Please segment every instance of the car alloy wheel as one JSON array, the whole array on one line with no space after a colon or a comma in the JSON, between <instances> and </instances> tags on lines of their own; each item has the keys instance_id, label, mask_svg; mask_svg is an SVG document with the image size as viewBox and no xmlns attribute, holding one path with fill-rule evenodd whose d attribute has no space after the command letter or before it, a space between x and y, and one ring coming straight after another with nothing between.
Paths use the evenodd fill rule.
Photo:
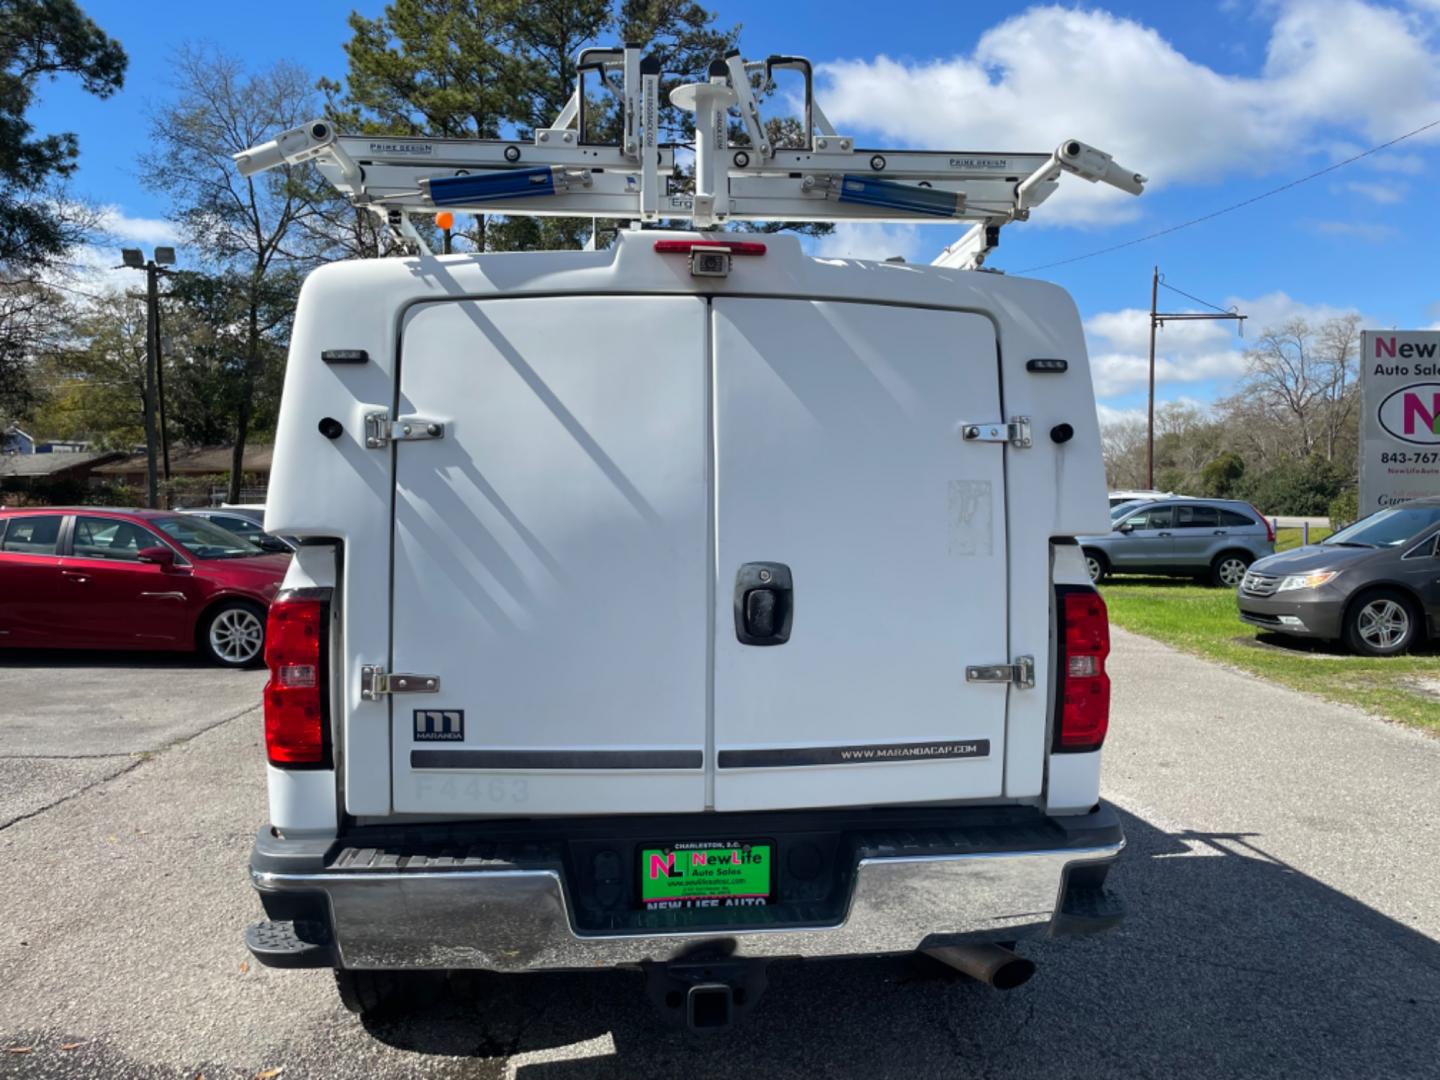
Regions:
<instances>
[{"instance_id":1,"label":"car alloy wheel","mask_svg":"<svg viewBox=\"0 0 1440 1080\"><path fill-rule=\"evenodd\" d=\"M1389 652L1398 648L1408 639L1411 626L1410 616L1402 604L1387 597L1380 597L1366 603L1357 613L1357 632L1361 639L1373 649L1383 652Z\"/></svg>"},{"instance_id":2,"label":"car alloy wheel","mask_svg":"<svg viewBox=\"0 0 1440 1080\"><path fill-rule=\"evenodd\" d=\"M1105 565L1099 557L1091 554L1086 554L1086 561L1087 568L1091 582L1095 584L1099 584L1105 576Z\"/></svg>"},{"instance_id":3,"label":"car alloy wheel","mask_svg":"<svg viewBox=\"0 0 1440 1080\"><path fill-rule=\"evenodd\" d=\"M1248 566L1244 559L1237 556L1231 556L1221 560L1216 568L1216 576L1220 584L1227 588L1236 589L1241 585L1247 571Z\"/></svg>"},{"instance_id":4,"label":"car alloy wheel","mask_svg":"<svg viewBox=\"0 0 1440 1080\"><path fill-rule=\"evenodd\" d=\"M208 631L208 639L211 650L217 658L228 664L242 665L252 662L258 655L263 645L264 635L264 625L259 615L249 607L231 607L222 611L211 621Z\"/></svg>"}]
</instances>

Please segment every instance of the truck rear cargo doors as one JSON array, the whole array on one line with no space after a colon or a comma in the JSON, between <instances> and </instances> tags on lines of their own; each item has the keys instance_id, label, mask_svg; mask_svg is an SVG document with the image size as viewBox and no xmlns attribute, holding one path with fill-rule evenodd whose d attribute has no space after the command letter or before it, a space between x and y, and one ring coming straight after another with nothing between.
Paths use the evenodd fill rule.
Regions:
<instances>
[{"instance_id":1,"label":"truck rear cargo doors","mask_svg":"<svg viewBox=\"0 0 1440 1080\"><path fill-rule=\"evenodd\" d=\"M972 798L1001 794L1006 694L1004 685L966 684L965 666L1008 662L1003 446L962 441L961 423L1000 420L998 363L992 325L979 315L863 304L718 298L713 304L716 380L717 600L715 630L715 808L723 810ZM745 643L736 626L755 581L736 582L742 567L758 563L788 568L789 639L782 644Z\"/></svg>"},{"instance_id":2,"label":"truck rear cargo doors","mask_svg":"<svg viewBox=\"0 0 1440 1080\"><path fill-rule=\"evenodd\" d=\"M993 328L978 314L860 304L772 299L590 296L449 302L418 307L405 319L398 414L444 421L443 437L396 442L391 671L439 676L440 693L392 696L393 801L396 812L503 814L687 812L980 798L1001 794L1007 687L966 681L966 666L1008 663L1003 445L962 440L961 424L1003 420Z\"/></svg>"}]
</instances>

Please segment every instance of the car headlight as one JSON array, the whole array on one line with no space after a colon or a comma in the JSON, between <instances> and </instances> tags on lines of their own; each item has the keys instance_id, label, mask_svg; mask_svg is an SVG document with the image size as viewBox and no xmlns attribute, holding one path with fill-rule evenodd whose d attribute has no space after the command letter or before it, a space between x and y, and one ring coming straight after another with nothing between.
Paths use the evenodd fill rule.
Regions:
<instances>
[{"instance_id":1,"label":"car headlight","mask_svg":"<svg viewBox=\"0 0 1440 1080\"><path fill-rule=\"evenodd\" d=\"M1337 576L1338 571L1321 570L1303 574L1286 576L1279 585L1276 591L1280 592L1301 589L1316 588L1324 585Z\"/></svg>"}]
</instances>

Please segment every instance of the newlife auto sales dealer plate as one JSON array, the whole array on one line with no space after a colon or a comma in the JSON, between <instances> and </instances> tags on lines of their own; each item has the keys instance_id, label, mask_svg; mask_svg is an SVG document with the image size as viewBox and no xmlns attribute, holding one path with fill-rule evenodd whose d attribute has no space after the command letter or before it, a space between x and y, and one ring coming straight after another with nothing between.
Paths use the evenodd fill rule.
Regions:
<instances>
[{"instance_id":1,"label":"newlife auto sales dealer plate","mask_svg":"<svg viewBox=\"0 0 1440 1080\"><path fill-rule=\"evenodd\" d=\"M702 841L659 846L643 846L640 852L641 900L646 910L755 906L767 905L772 895L772 845L768 842L720 842Z\"/></svg>"}]
</instances>

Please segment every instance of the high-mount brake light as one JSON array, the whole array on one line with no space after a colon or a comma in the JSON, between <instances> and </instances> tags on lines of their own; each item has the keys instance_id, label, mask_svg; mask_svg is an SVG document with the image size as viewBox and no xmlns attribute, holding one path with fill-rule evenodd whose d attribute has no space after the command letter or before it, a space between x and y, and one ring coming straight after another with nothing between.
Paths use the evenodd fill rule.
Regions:
<instances>
[{"instance_id":1,"label":"high-mount brake light","mask_svg":"<svg viewBox=\"0 0 1440 1080\"><path fill-rule=\"evenodd\" d=\"M1059 593L1058 623L1061 667L1058 680L1059 687L1055 749L1061 752L1081 752L1098 750L1106 738L1110 703L1110 681L1105 669L1105 660L1110 650L1108 614L1104 601L1096 590L1081 588L1067 588Z\"/></svg>"},{"instance_id":2,"label":"high-mount brake light","mask_svg":"<svg viewBox=\"0 0 1440 1080\"><path fill-rule=\"evenodd\" d=\"M690 258L690 274L697 277L728 277L734 255L754 256L764 255L767 249L764 243L749 241L703 240L659 240L654 243L655 252L663 254L680 253L688 254Z\"/></svg>"},{"instance_id":3,"label":"high-mount brake light","mask_svg":"<svg viewBox=\"0 0 1440 1080\"><path fill-rule=\"evenodd\" d=\"M267 755L271 764L284 767L325 764L328 758L324 694L324 631L328 613L326 601L309 597L291 598L281 596L269 607L265 656L270 675L264 691L264 724Z\"/></svg>"},{"instance_id":4,"label":"high-mount brake light","mask_svg":"<svg viewBox=\"0 0 1440 1080\"><path fill-rule=\"evenodd\" d=\"M749 241L706 240L656 240L653 249L660 254L691 254L696 248L707 249L726 249L731 255L758 256L766 254L767 248L765 243Z\"/></svg>"}]
</instances>

